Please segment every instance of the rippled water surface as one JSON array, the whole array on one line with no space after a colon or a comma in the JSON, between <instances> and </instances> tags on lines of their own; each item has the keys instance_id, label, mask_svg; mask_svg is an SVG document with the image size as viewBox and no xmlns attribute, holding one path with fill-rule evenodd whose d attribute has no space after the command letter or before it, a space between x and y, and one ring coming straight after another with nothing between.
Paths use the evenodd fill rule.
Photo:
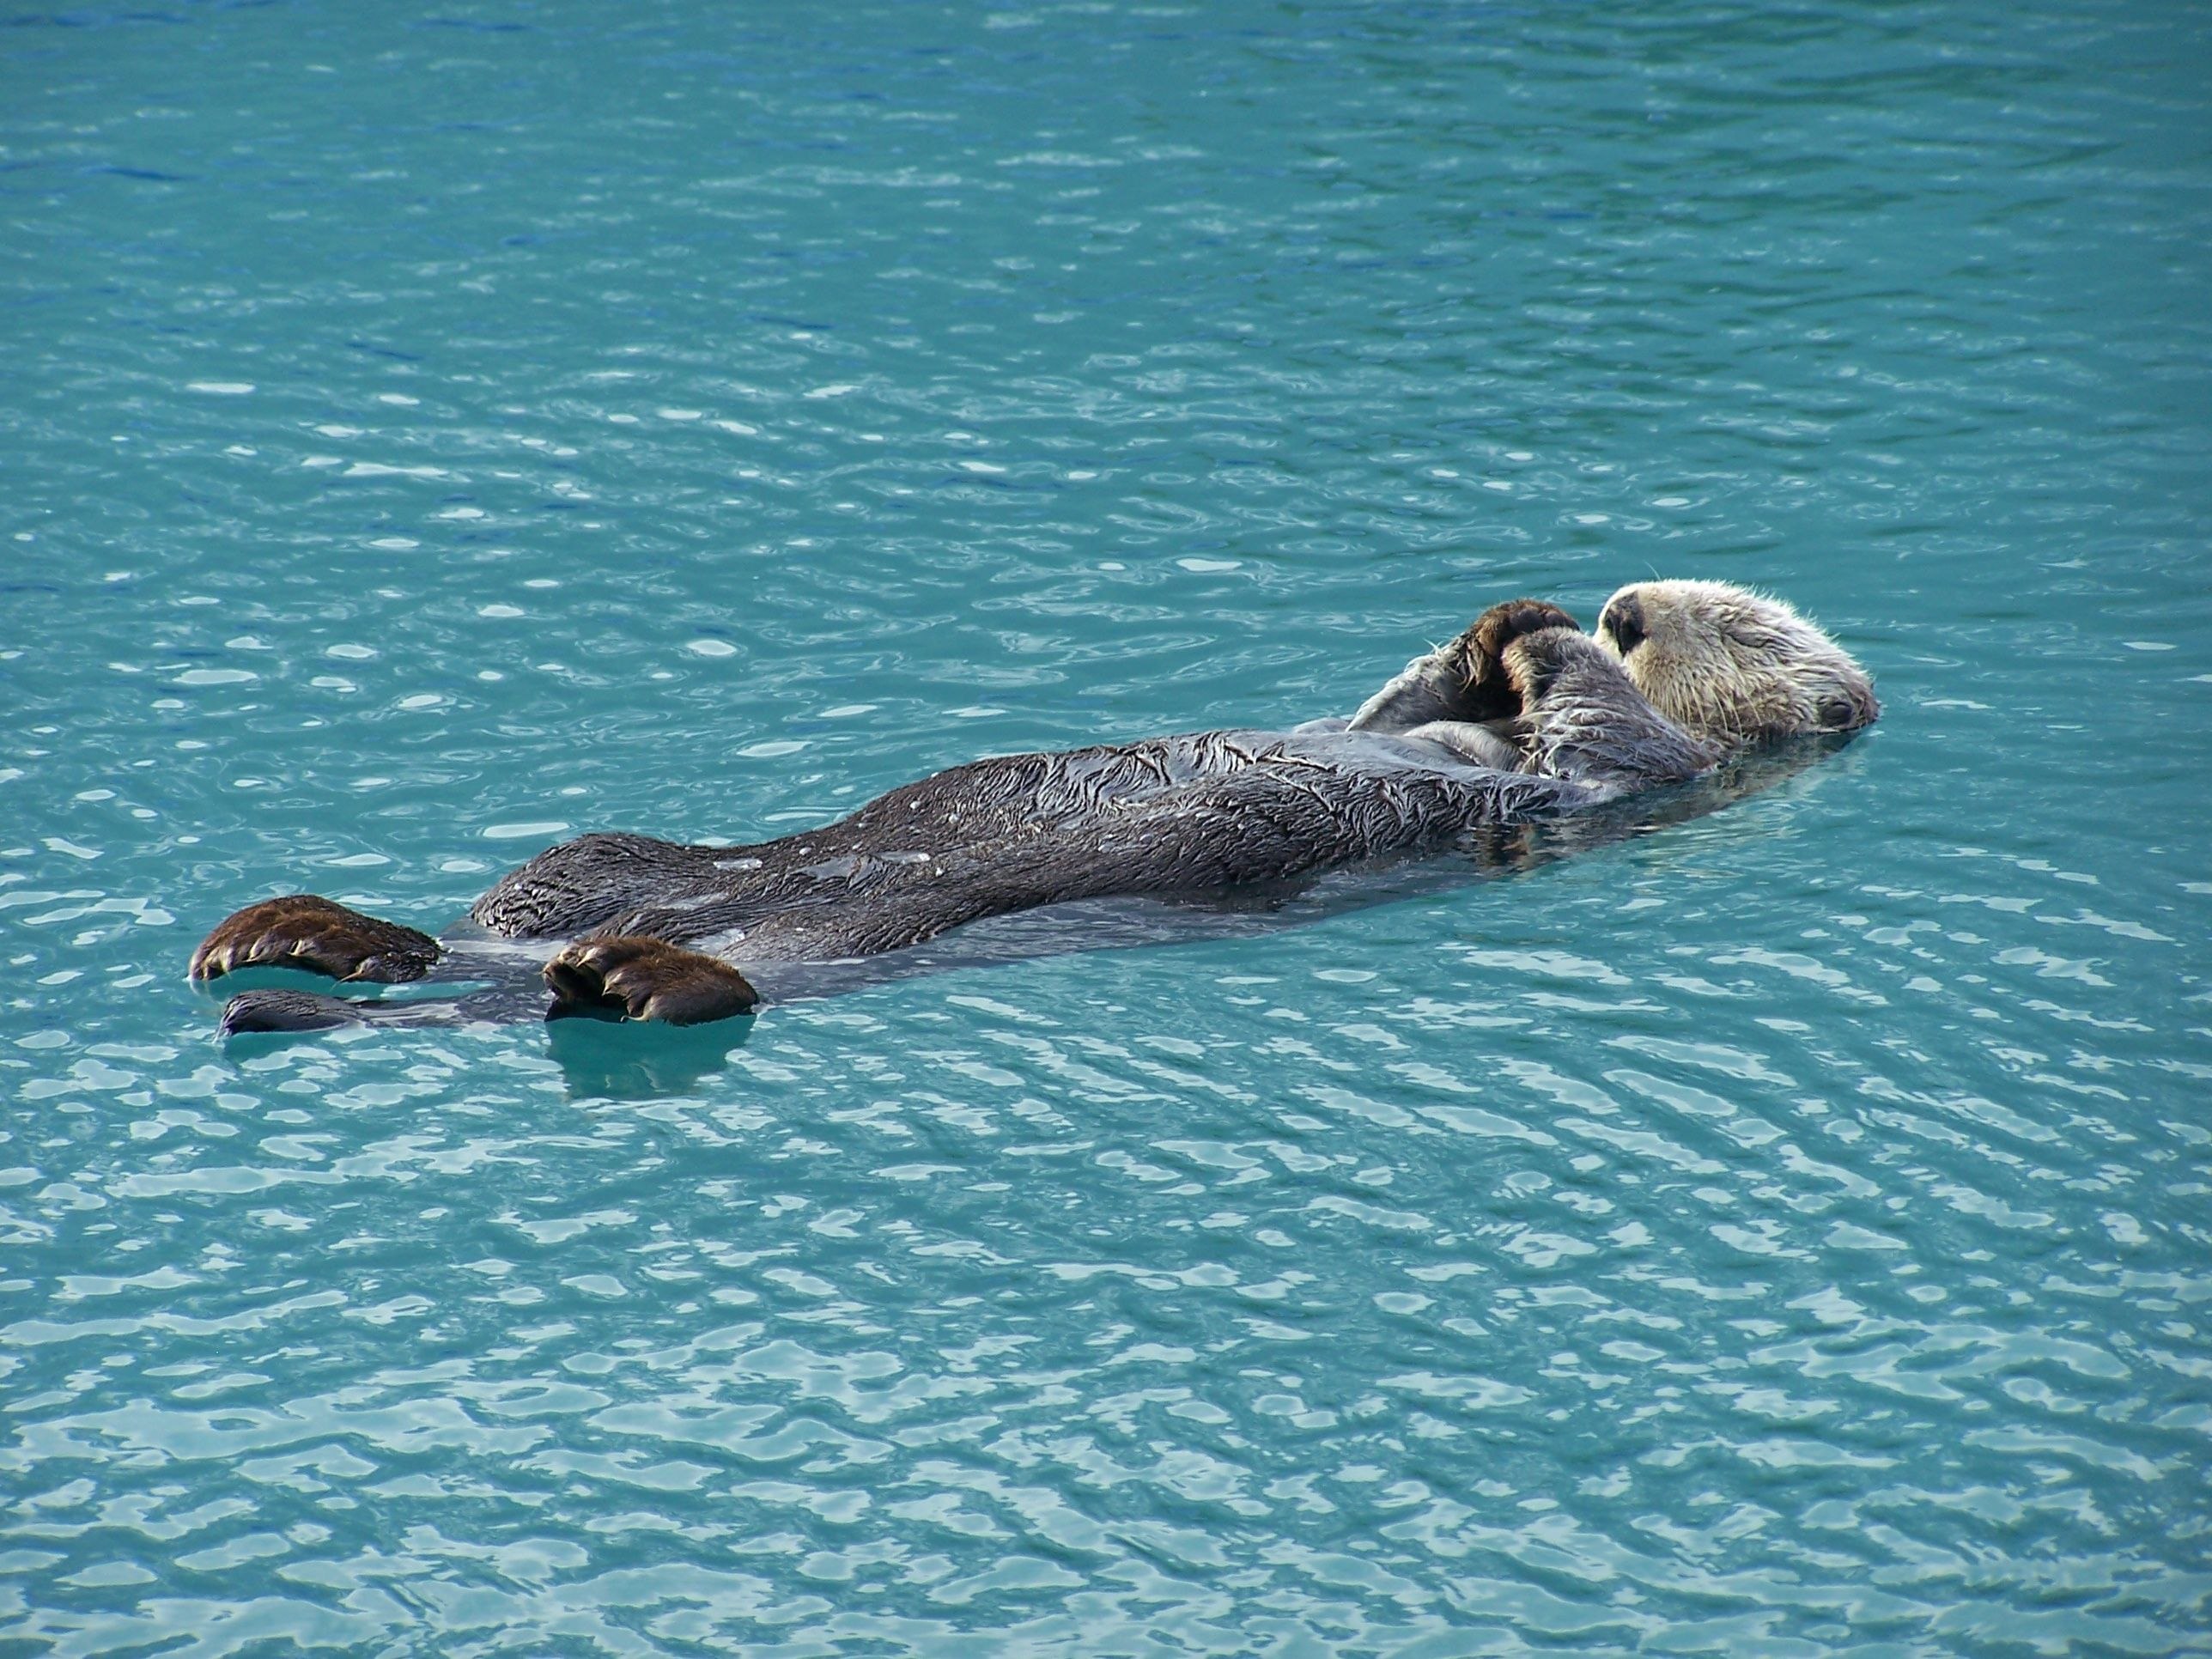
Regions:
<instances>
[{"instance_id":1,"label":"rippled water surface","mask_svg":"<svg viewBox=\"0 0 2212 1659\"><path fill-rule=\"evenodd\" d=\"M14 13L0 33L0 1648L27 1654L1724 1653L2156 1654L2212 1647L2207 727L2212 697L2212 28L2187 4L744 6L461 3L446 9L318 3ZM185 957L227 910L301 887L432 928L539 846L592 827L740 839L820 822L905 779L979 754L1345 711L1412 653L1521 591L1576 609L1652 572L1761 582L1820 616L1878 675L1887 718L1846 751L1727 811L1511 878L1428 891L1296 930L918 976L694 1035L496 1025L219 1048Z\"/></svg>"}]
</instances>

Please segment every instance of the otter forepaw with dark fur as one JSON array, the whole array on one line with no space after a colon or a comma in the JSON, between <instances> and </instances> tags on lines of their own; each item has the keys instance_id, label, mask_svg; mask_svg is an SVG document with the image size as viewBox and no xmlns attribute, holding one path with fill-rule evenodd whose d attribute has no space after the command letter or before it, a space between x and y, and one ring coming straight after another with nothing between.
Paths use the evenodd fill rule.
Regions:
<instances>
[{"instance_id":1,"label":"otter forepaw with dark fur","mask_svg":"<svg viewBox=\"0 0 2212 1659\"><path fill-rule=\"evenodd\" d=\"M1601 647L1570 623L1521 630L1502 647L1497 672L1509 689L1516 714L1533 714L1563 671L1573 661L1593 661L1602 654Z\"/></svg>"},{"instance_id":2,"label":"otter forepaw with dark fur","mask_svg":"<svg viewBox=\"0 0 2212 1659\"><path fill-rule=\"evenodd\" d=\"M760 1000L752 985L732 967L712 957L655 939L628 936L582 940L564 948L546 964L543 973L554 998L545 1017L550 1020L578 1016L617 1020L657 1021L677 1025L697 1024L752 1012Z\"/></svg>"},{"instance_id":3,"label":"otter forepaw with dark fur","mask_svg":"<svg viewBox=\"0 0 2212 1659\"><path fill-rule=\"evenodd\" d=\"M1475 706L1468 718L1482 721L1510 719L1523 712L1527 699L1505 662L1509 648L1523 637L1553 629L1579 632L1579 625L1571 615L1548 602L1526 598L1502 602L1483 613L1462 636L1467 682Z\"/></svg>"},{"instance_id":4,"label":"otter forepaw with dark fur","mask_svg":"<svg viewBox=\"0 0 2212 1659\"><path fill-rule=\"evenodd\" d=\"M188 969L192 979L204 981L251 967L283 968L324 975L337 981L402 983L421 979L440 958L442 948L429 936L403 926L368 916L319 896L301 894L264 901L236 912L216 927L194 951Z\"/></svg>"},{"instance_id":5,"label":"otter forepaw with dark fur","mask_svg":"<svg viewBox=\"0 0 2212 1659\"><path fill-rule=\"evenodd\" d=\"M1551 626L1518 635L1504 649L1501 667L1522 710L1516 724L1528 757L1528 769L1614 793L1692 777L1718 760L1720 749L1677 726L1650 704L1619 663L1598 641L1574 629Z\"/></svg>"}]
</instances>

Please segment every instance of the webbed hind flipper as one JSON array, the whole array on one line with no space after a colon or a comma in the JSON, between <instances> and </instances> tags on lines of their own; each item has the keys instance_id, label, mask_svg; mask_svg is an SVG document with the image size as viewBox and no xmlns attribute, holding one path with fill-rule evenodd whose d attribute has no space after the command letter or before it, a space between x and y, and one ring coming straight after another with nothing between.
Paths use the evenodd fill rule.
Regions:
<instances>
[{"instance_id":1,"label":"webbed hind flipper","mask_svg":"<svg viewBox=\"0 0 2212 1659\"><path fill-rule=\"evenodd\" d=\"M581 1016L606 1019L655 1021L680 1025L698 1024L751 1012L760 1000L755 988L737 969L713 957L659 939L632 935L580 940L566 947L546 963L543 975L555 998L545 1016L548 1020Z\"/></svg>"},{"instance_id":2,"label":"webbed hind flipper","mask_svg":"<svg viewBox=\"0 0 2212 1659\"><path fill-rule=\"evenodd\" d=\"M327 899L303 893L264 901L236 912L216 927L194 951L188 969L192 979L204 981L250 967L278 967L320 974L342 981L402 983L422 979L444 954L437 940L416 930L358 913Z\"/></svg>"}]
</instances>

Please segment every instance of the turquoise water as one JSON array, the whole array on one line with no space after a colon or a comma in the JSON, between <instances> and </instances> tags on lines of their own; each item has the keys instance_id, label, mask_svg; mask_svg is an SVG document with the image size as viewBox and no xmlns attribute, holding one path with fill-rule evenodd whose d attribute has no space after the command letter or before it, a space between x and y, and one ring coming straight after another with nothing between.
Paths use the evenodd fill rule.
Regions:
<instances>
[{"instance_id":1,"label":"turquoise water","mask_svg":"<svg viewBox=\"0 0 2212 1659\"><path fill-rule=\"evenodd\" d=\"M313 4L14 14L0 35L0 1647L28 1654L1715 1653L2152 1654L2212 1648L2207 721L2212 708L2212 24L2189 5L637 7L463 3L444 9ZM1652 572L1761 582L1820 616L1876 672L1887 716L1843 755L1725 812L1547 868L1270 935L977 968L770 1010L733 1032L372 1032L222 1051L182 965L200 933L239 904L302 887L431 928L539 846L592 827L735 840L825 820L890 785L977 754L1346 711L1416 650L1521 591L1577 610Z\"/></svg>"}]
</instances>

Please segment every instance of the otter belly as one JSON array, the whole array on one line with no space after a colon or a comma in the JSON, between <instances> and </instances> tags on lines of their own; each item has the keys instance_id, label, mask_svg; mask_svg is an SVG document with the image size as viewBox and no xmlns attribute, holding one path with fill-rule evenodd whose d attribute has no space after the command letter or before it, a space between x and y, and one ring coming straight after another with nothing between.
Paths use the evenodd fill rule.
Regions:
<instances>
[{"instance_id":1,"label":"otter belly","mask_svg":"<svg viewBox=\"0 0 2212 1659\"><path fill-rule=\"evenodd\" d=\"M641 905L678 898L714 882L715 849L687 846L632 834L592 834L548 848L501 878L471 907L470 920L495 934L507 938L550 939L575 937Z\"/></svg>"},{"instance_id":2,"label":"otter belly","mask_svg":"<svg viewBox=\"0 0 2212 1659\"><path fill-rule=\"evenodd\" d=\"M1473 766L1399 742L1353 734L1357 742L1273 743L1249 750L1244 766L1143 797L1030 824L991 840L949 850L838 898L779 906L718 934L692 937L739 965L833 962L903 949L979 920L1093 898L1191 898L1304 878L1334 867L1433 854L1475 830L1529 823L1586 802L1589 793L1563 781ZM696 921L715 908L708 904L670 920Z\"/></svg>"},{"instance_id":3,"label":"otter belly","mask_svg":"<svg viewBox=\"0 0 2212 1659\"><path fill-rule=\"evenodd\" d=\"M824 828L745 847L688 846L630 834L593 834L549 848L501 879L472 907L470 921L496 936L570 939L588 933L620 933L750 951L825 948L833 936L854 944L921 931L926 936L975 916L1077 897L1160 895L1267 880L1410 847L1506 814L1558 810L1573 787L1475 764L1448 744L1414 735L1304 728L1289 733L1234 729L970 763L899 788Z\"/></svg>"}]
</instances>

